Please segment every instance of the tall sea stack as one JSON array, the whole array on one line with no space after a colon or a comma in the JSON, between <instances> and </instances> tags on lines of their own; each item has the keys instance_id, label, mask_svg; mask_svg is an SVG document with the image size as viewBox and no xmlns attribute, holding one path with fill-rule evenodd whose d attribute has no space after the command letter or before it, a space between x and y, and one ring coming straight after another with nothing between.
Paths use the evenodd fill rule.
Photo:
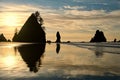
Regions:
<instances>
[{"instance_id":1,"label":"tall sea stack","mask_svg":"<svg viewBox=\"0 0 120 80\"><path fill-rule=\"evenodd\" d=\"M43 19L41 17L39 12L37 10L36 12L31 14L31 15L27 20L19 32L20 33L15 33L14 37L13 38L13 42L28 42L41 43L45 43L46 42L46 38L45 33L42 27L43 21Z\"/></svg>"},{"instance_id":2,"label":"tall sea stack","mask_svg":"<svg viewBox=\"0 0 120 80\"><path fill-rule=\"evenodd\" d=\"M59 31L57 31L56 36L57 40L56 38L56 43L60 43L61 41L61 37Z\"/></svg>"},{"instance_id":3,"label":"tall sea stack","mask_svg":"<svg viewBox=\"0 0 120 80\"><path fill-rule=\"evenodd\" d=\"M90 41L91 42L106 42L107 41L105 35L104 37L104 33L101 31L97 30L94 36Z\"/></svg>"}]
</instances>

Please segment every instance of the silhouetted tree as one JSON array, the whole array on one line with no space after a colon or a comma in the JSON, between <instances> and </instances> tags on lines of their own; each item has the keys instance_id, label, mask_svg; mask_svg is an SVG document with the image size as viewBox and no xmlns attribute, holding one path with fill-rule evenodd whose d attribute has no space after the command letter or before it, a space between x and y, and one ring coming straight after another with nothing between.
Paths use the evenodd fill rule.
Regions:
<instances>
[{"instance_id":1,"label":"silhouetted tree","mask_svg":"<svg viewBox=\"0 0 120 80\"><path fill-rule=\"evenodd\" d=\"M57 31L56 36L57 40L56 38L56 43L60 43L61 41L61 37L59 31Z\"/></svg>"},{"instance_id":2,"label":"silhouetted tree","mask_svg":"<svg viewBox=\"0 0 120 80\"><path fill-rule=\"evenodd\" d=\"M43 21L42 17L41 17L39 12L37 11L36 10L35 15L37 19L41 26L42 24L43 26Z\"/></svg>"}]
</instances>

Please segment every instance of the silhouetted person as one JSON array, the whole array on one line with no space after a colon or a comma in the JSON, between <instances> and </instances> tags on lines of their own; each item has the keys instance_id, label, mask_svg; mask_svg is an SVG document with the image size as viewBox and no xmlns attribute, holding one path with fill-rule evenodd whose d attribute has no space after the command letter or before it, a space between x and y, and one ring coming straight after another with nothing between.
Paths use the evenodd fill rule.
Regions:
<instances>
[{"instance_id":1,"label":"silhouetted person","mask_svg":"<svg viewBox=\"0 0 120 80\"><path fill-rule=\"evenodd\" d=\"M43 19L41 17L39 12L37 10L36 12L31 14L31 15L27 20L19 32L15 32L13 39L14 42L28 42L41 43L45 43L46 41L46 36L45 32L42 27L43 23Z\"/></svg>"},{"instance_id":2,"label":"silhouetted person","mask_svg":"<svg viewBox=\"0 0 120 80\"><path fill-rule=\"evenodd\" d=\"M43 53L45 52L45 44L32 44L28 45L25 45L18 47L18 51L19 51L21 56L26 63L29 68L30 71L33 72L38 72L40 65L42 64L41 57L43 57Z\"/></svg>"},{"instance_id":3,"label":"silhouetted person","mask_svg":"<svg viewBox=\"0 0 120 80\"><path fill-rule=\"evenodd\" d=\"M115 42L118 40L115 38L114 41Z\"/></svg>"},{"instance_id":4,"label":"silhouetted person","mask_svg":"<svg viewBox=\"0 0 120 80\"><path fill-rule=\"evenodd\" d=\"M56 43L56 53L59 53L60 49L60 43Z\"/></svg>"},{"instance_id":5,"label":"silhouetted person","mask_svg":"<svg viewBox=\"0 0 120 80\"><path fill-rule=\"evenodd\" d=\"M61 41L61 37L59 31L56 33L56 39L57 37L56 42L56 43L60 43Z\"/></svg>"},{"instance_id":6,"label":"silhouetted person","mask_svg":"<svg viewBox=\"0 0 120 80\"><path fill-rule=\"evenodd\" d=\"M91 42L106 42L107 41L105 35L104 37L104 33L101 31L97 30L94 36L90 41Z\"/></svg>"}]
</instances>

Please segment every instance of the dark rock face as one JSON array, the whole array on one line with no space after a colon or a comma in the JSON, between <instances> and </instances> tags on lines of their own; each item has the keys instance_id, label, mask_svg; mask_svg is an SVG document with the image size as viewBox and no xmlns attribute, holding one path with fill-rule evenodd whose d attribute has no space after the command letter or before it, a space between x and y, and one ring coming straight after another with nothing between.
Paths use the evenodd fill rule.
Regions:
<instances>
[{"instance_id":1,"label":"dark rock face","mask_svg":"<svg viewBox=\"0 0 120 80\"><path fill-rule=\"evenodd\" d=\"M107 41L105 37L103 32L98 30L97 30L94 37L92 38L90 42L106 42Z\"/></svg>"},{"instance_id":2,"label":"dark rock face","mask_svg":"<svg viewBox=\"0 0 120 80\"><path fill-rule=\"evenodd\" d=\"M57 37L56 42L56 43L60 43L61 41L61 37L59 32L56 33L56 39Z\"/></svg>"},{"instance_id":3,"label":"dark rock face","mask_svg":"<svg viewBox=\"0 0 120 80\"><path fill-rule=\"evenodd\" d=\"M19 32L18 35L16 32L13 38L13 41L16 42L30 42L41 43L45 43L46 42L46 38L45 33L42 27L43 21L43 20L40 16L39 12L36 12L32 14L25 23L22 28Z\"/></svg>"},{"instance_id":4,"label":"dark rock face","mask_svg":"<svg viewBox=\"0 0 120 80\"><path fill-rule=\"evenodd\" d=\"M1 35L0 33L0 42L6 42L7 40L2 33Z\"/></svg>"}]
</instances>

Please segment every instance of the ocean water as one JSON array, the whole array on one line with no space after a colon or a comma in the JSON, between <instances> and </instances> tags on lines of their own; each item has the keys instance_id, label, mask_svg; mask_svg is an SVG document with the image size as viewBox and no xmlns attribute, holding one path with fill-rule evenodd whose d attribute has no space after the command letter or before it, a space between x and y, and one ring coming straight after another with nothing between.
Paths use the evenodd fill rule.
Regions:
<instances>
[{"instance_id":1,"label":"ocean water","mask_svg":"<svg viewBox=\"0 0 120 80\"><path fill-rule=\"evenodd\" d=\"M93 44L90 45L82 44L75 43L74 45L68 44L57 44L53 43L49 44L42 44L22 43L0 43L0 80L120 80L120 54L119 47L109 46L102 46L100 45L96 46Z\"/></svg>"}]
</instances>

